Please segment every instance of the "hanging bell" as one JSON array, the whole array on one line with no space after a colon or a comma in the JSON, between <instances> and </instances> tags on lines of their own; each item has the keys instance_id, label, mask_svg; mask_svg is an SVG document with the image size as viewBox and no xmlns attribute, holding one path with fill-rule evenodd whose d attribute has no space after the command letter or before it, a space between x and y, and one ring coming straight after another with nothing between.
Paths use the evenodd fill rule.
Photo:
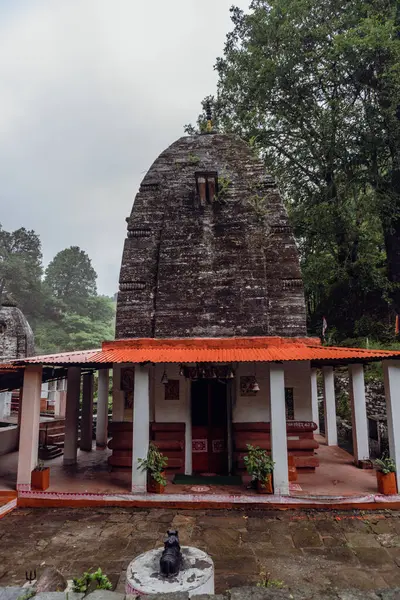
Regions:
<instances>
[{"instance_id":1,"label":"hanging bell","mask_svg":"<svg viewBox=\"0 0 400 600\"><path fill-rule=\"evenodd\" d=\"M180 369L179 374L181 377L185 377L185 370L183 365L180 365Z\"/></svg>"},{"instance_id":2,"label":"hanging bell","mask_svg":"<svg viewBox=\"0 0 400 600\"><path fill-rule=\"evenodd\" d=\"M260 391L260 388L257 380L254 377L254 381L251 383L250 387L250 391L252 392L256 392L256 393Z\"/></svg>"},{"instance_id":3,"label":"hanging bell","mask_svg":"<svg viewBox=\"0 0 400 600\"><path fill-rule=\"evenodd\" d=\"M211 374L212 379L217 379L217 374L215 368L212 368L212 376Z\"/></svg>"},{"instance_id":4,"label":"hanging bell","mask_svg":"<svg viewBox=\"0 0 400 600\"><path fill-rule=\"evenodd\" d=\"M168 384L169 381L168 378L166 371L164 370L161 380L161 383L164 385Z\"/></svg>"},{"instance_id":5,"label":"hanging bell","mask_svg":"<svg viewBox=\"0 0 400 600\"><path fill-rule=\"evenodd\" d=\"M234 377L234 373L232 369L231 368L228 370L227 377L225 378L229 379L233 379Z\"/></svg>"}]
</instances>

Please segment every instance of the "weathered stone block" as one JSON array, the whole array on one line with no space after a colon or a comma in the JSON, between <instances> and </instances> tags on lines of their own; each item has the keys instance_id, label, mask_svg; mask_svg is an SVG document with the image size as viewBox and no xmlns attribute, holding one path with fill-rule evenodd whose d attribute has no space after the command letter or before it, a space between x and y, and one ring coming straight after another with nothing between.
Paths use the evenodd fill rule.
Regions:
<instances>
[{"instance_id":1,"label":"weathered stone block","mask_svg":"<svg viewBox=\"0 0 400 600\"><path fill-rule=\"evenodd\" d=\"M282 200L271 178L266 177L263 164L243 141L233 135L214 134L182 137L159 156L143 180L129 219L121 267L116 322L116 338L155 337L218 337L272 335L301 336L306 334L304 293L297 250ZM197 177L198 172L219 174L220 189L216 197L202 199Z\"/></svg>"}]
</instances>

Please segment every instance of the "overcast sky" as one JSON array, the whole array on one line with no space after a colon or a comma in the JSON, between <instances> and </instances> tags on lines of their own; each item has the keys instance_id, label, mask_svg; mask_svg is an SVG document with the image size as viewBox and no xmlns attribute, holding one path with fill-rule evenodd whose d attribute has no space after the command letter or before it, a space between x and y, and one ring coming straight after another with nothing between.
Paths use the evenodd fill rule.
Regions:
<instances>
[{"instance_id":1,"label":"overcast sky","mask_svg":"<svg viewBox=\"0 0 400 600\"><path fill-rule=\"evenodd\" d=\"M163 149L183 134L183 124L195 121L203 97L216 91L216 75L213 69L216 57L222 54L226 33L232 28L228 9L232 3L246 9L250 0L89 0L0 0L0 222L7 231L23 226L36 231L41 237L45 265L59 250L76 244L89 253L98 274L98 291L112 295L116 291L123 243L126 233L125 217L130 214L132 203L141 180L153 161Z\"/></svg>"}]
</instances>

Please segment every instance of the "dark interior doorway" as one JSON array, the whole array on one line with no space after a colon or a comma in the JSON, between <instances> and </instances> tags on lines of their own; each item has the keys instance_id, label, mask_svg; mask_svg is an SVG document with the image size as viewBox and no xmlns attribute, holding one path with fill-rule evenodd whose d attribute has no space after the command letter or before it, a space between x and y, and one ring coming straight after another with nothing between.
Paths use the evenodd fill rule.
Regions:
<instances>
[{"instance_id":1,"label":"dark interior doorway","mask_svg":"<svg viewBox=\"0 0 400 600\"><path fill-rule=\"evenodd\" d=\"M227 428L227 385L219 380L209 379L204 379L192 382L191 395L192 435L192 469L194 473L228 474Z\"/></svg>"}]
</instances>

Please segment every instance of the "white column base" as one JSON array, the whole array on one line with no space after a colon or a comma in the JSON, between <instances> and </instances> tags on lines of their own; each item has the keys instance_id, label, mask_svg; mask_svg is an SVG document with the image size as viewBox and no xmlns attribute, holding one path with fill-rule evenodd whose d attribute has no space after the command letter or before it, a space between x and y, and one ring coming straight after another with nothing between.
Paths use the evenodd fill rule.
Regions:
<instances>
[{"instance_id":1,"label":"white column base","mask_svg":"<svg viewBox=\"0 0 400 600\"><path fill-rule=\"evenodd\" d=\"M133 411L133 439L132 462L132 493L145 493L147 490L147 473L139 468L138 458L147 458L149 443L149 419L150 415L149 396L149 369L136 364L135 369L134 404Z\"/></svg>"},{"instance_id":2,"label":"white column base","mask_svg":"<svg viewBox=\"0 0 400 600\"><path fill-rule=\"evenodd\" d=\"M270 363L270 407L271 429L271 452L272 458L275 464L273 474L274 493L278 495L289 495L288 463L286 421L284 370L283 365Z\"/></svg>"},{"instance_id":3,"label":"white column base","mask_svg":"<svg viewBox=\"0 0 400 600\"><path fill-rule=\"evenodd\" d=\"M31 491L31 474L33 469L37 466L38 462L39 431L40 421L40 408L42 377L42 365L29 365L25 367L23 389L23 396L24 400L22 404L19 448L18 459L17 486L17 491Z\"/></svg>"},{"instance_id":4,"label":"white column base","mask_svg":"<svg viewBox=\"0 0 400 600\"><path fill-rule=\"evenodd\" d=\"M353 448L355 463L358 465L360 461L369 459L368 423L367 418L365 393L364 374L364 369L362 364L354 364L349 366L350 384L350 394L352 414L352 424Z\"/></svg>"},{"instance_id":5,"label":"white column base","mask_svg":"<svg viewBox=\"0 0 400 600\"><path fill-rule=\"evenodd\" d=\"M398 490L400 490L400 363L396 361L383 361L384 380L387 414L387 419L390 457L395 461L397 472L396 474Z\"/></svg>"},{"instance_id":6,"label":"white column base","mask_svg":"<svg viewBox=\"0 0 400 600\"><path fill-rule=\"evenodd\" d=\"M317 428L314 432L314 434L320 434L319 419L318 394L317 379L317 369L313 368L311 370L311 393L312 415L312 421L317 424Z\"/></svg>"},{"instance_id":7,"label":"white column base","mask_svg":"<svg viewBox=\"0 0 400 600\"><path fill-rule=\"evenodd\" d=\"M336 411L335 397L334 380L334 372L333 367L322 367L323 376L324 398L325 428L325 437L328 446L337 446L338 442L337 434Z\"/></svg>"}]
</instances>

